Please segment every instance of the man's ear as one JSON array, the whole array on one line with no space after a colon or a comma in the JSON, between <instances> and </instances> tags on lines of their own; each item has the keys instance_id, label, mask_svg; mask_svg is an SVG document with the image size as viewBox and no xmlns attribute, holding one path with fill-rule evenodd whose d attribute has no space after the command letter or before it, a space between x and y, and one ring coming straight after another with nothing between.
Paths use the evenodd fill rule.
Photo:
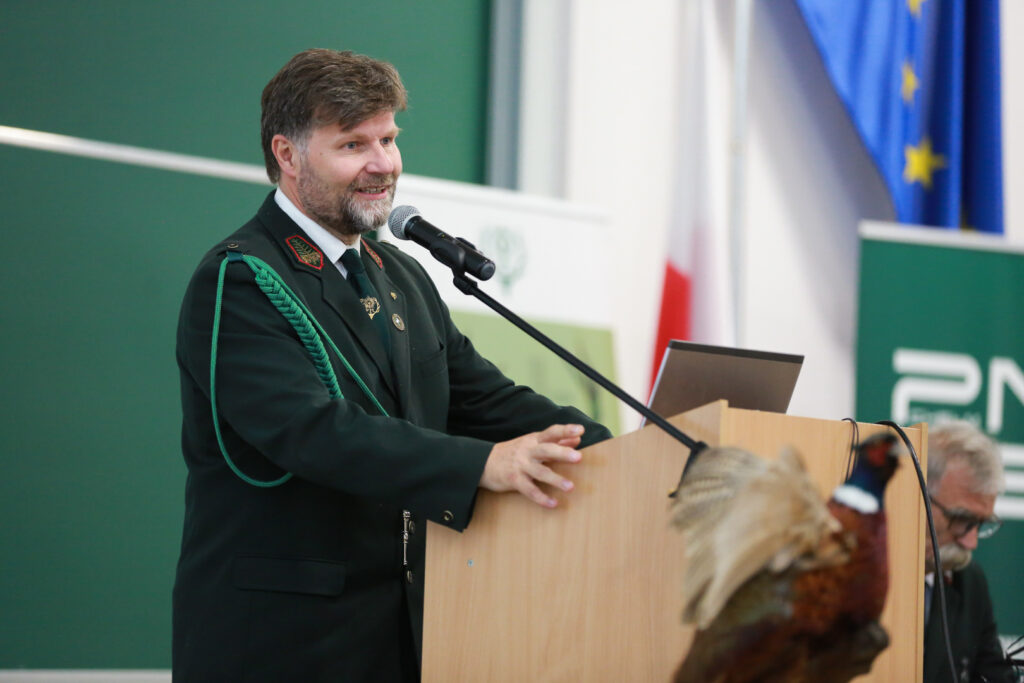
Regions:
<instances>
[{"instance_id":1,"label":"man's ear","mask_svg":"<svg viewBox=\"0 0 1024 683\"><path fill-rule=\"evenodd\" d=\"M271 149L276 159L282 175L294 179L297 175L301 167L301 153L297 146L290 140L282 134L276 134L271 141Z\"/></svg>"}]
</instances>

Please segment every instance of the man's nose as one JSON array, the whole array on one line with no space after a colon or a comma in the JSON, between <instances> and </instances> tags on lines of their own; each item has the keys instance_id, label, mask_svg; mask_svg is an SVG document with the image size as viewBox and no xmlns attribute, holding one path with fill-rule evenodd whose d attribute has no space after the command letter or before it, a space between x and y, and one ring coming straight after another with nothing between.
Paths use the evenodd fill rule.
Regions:
<instances>
[{"instance_id":1,"label":"man's nose","mask_svg":"<svg viewBox=\"0 0 1024 683\"><path fill-rule=\"evenodd\" d=\"M969 550L976 550L978 543L978 530L976 526L967 533L957 539L957 542L963 547Z\"/></svg>"},{"instance_id":2,"label":"man's nose","mask_svg":"<svg viewBox=\"0 0 1024 683\"><path fill-rule=\"evenodd\" d=\"M394 156L392 152L393 147L388 147L378 144L373 146L371 153L371 157L368 161L366 168L368 172L376 174L392 174L396 168L396 164Z\"/></svg>"}]
</instances>

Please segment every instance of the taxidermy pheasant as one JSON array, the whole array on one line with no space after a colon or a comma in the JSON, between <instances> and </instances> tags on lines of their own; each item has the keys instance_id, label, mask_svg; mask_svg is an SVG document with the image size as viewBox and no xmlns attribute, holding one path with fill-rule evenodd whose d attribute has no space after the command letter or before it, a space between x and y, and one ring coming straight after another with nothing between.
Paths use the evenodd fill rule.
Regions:
<instances>
[{"instance_id":1,"label":"taxidermy pheasant","mask_svg":"<svg viewBox=\"0 0 1024 683\"><path fill-rule=\"evenodd\" d=\"M902 452L891 433L870 437L857 447L854 468L846 483L836 488L829 502L823 502L797 453L787 449L773 462L737 448L715 448L702 453L684 475L673 506L673 524L683 531L686 541L687 572L684 581L684 622L695 624L697 630L689 652L675 674L676 683L804 682L844 682L869 670L876 656L888 646L888 636L878 622L889 589L884 492Z\"/></svg>"}]
</instances>

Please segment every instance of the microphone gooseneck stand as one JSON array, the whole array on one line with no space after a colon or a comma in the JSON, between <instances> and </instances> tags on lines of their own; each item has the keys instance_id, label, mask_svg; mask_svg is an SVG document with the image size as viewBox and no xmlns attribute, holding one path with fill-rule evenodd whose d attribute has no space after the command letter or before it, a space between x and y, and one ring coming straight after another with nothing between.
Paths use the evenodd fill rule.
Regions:
<instances>
[{"instance_id":1,"label":"microphone gooseneck stand","mask_svg":"<svg viewBox=\"0 0 1024 683\"><path fill-rule=\"evenodd\" d=\"M486 293L479 289L478 283L470 279L456 266L446 263L453 270L454 284L462 293L475 297L588 377L645 417L675 439L689 448L692 453L684 468L681 479L700 453L709 447L702 441L696 441L631 396L622 389L568 351Z\"/></svg>"}]
</instances>

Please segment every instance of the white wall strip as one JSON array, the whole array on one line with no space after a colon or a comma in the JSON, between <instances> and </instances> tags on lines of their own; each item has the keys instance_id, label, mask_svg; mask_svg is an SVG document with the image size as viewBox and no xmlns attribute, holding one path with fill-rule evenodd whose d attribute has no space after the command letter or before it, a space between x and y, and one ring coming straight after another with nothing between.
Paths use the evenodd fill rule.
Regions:
<instances>
[{"instance_id":1,"label":"white wall strip","mask_svg":"<svg viewBox=\"0 0 1024 683\"><path fill-rule=\"evenodd\" d=\"M7 126L0 126L0 143L29 148L168 170L269 185L265 170L262 166L225 161L92 140Z\"/></svg>"},{"instance_id":2,"label":"white wall strip","mask_svg":"<svg viewBox=\"0 0 1024 683\"><path fill-rule=\"evenodd\" d=\"M935 246L1015 253L1024 253L1024 244L1017 242L1009 242L1005 236L951 229L946 229L876 221L861 221L858 233L863 239L907 243L923 244Z\"/></svg>"},{"instance_id":3,"label":"white wall strip","mask_svg":"<svg viewBox=\"0 0 1024 683\"><path fill-rule=\"evenodd\" d=\"M238 163L124 145L0 125L0 143L21 147L162 169L266 185L270 185L263 166ZM400 191L466 201L476 201L494 208L513 208L519 210L533 210L557 216L601 222L606 221L606 211L595 208L554 198L527 195L519 192L469 183L404 174Z\"/></svg>"},{"instance_id":4,"label":"white wall strip","mask_svg":"<svg viewBox=\"0 0 1024 683\"><path fill-rule=\"evenodd\" d=\"M0 683L170 683L172 679L170 670L0 670Z\"/></svg>"}]
</instances>

